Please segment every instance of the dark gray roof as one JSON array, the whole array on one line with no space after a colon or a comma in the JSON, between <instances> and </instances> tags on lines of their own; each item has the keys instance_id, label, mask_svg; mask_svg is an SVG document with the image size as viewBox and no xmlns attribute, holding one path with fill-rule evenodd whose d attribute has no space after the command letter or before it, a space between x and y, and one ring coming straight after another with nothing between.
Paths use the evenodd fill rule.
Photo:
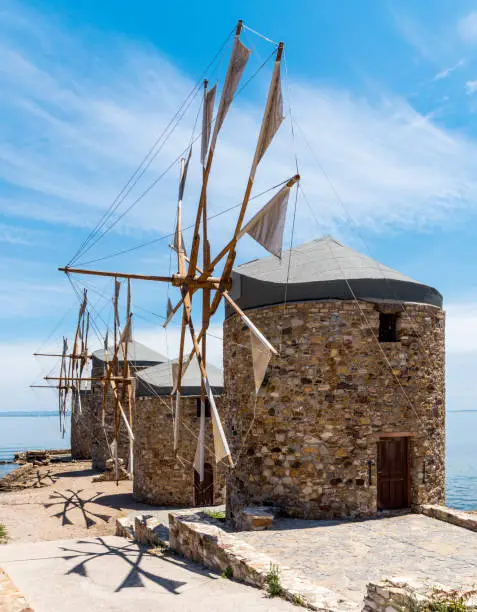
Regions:
<instances>
[{"instance_id":1,"label":"dark gray roof","mask_svg":"<svg viewBox=\"0 0 477 612\"><path fill-rule=\"evenodd\" d=\"M136 394L138 396L170 395L173 385L173 368L178 364L178 359L150 367L138 372L136 377L137 383ZM182 378L181 393L184 396L199 396L201 392L201 373L196 359L193 359ZM207 372L214 395L223 393L223 375L222 370L208 363L207 368Z\"/></svg>"},{"instance_id":2,"label":"dark gray roof","mask_svg":"<svg viewBox=\"0 0 477 612\"><path fill-rule=\"evenodd\" d=\"M237 267L232 274L233 283L231 295L243 309L282 303L286 301L300 301L329 299L352 300L354 294L359 299L373 301L392 301L425 303L442 307L442 296L437 290L421 283L342 244L331 237L323 237L284 252L281 260L273 256L252 261ZM288 265L291 252L291 266Z\"/></svg>"},{"instance_id":3,"label":"dark gray roof","mask_svg":"<svg viewBox=\"0 0 477 612\"><path fill-rule=\"evenodd\" d=\"M168 358L137 341L128 342L128 355L127 353L128 362L135 365L152 365L168 361ZM106 362L105 349L100 349L93 352L93 358L101 362ZM120 347L119 354L119 361L123 362L123 353ZM113 348L108 353L108 359L111 359Z\"/></svg>"}]
</instances>

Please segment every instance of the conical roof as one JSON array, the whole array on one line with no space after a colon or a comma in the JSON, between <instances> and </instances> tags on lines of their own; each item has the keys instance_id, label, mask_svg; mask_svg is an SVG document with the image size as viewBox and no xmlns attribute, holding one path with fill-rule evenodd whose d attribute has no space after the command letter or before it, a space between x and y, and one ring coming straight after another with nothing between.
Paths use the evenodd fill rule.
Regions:
<instances>
[{"instance_id":1,"label":"conical roof","mask_svg":"<svg viewBox=\"0 0 477 612\"><path fill-rule=\"evenodd\" d=\"M421 283L373 259L342 244L331 237L324 237L304 244L284 252L281 260L273 256L269 256L243 264L235 269L232 276L233 283L231 295L243 309L282 303L286 301L300 301L330 299L349 300L356 298L371 301L391 301L424 303L442 307L442 296L437 290Z\"/></svg>"},{"instance_id":2,"label":"conical roof","mask_svg":"<svg viewBox=\"0 0 477 612\"><path fill-rule=\"evenodd\" d=\"M168 361L167 357L159 353L137 341L134 340L128 343L128 348L127 359L129 363L138 366L143 366L152 365ZM104 363L106 360L106 356L104 348L93 352L93 358ZM119 363L123 362L123 352L121 347L119 350ZM108 359L110 360L113 353L112 347L108 352Z\"/></svg>"},{"instance_id":3,"label":"conical roof","mask_svg":"<svg viewBox=\"0 0 477 612\"><path fill-rule=\"evenodd\" d=\"M137 373L136 381L137 379L136 396L170 395L173 385L173 377L175 368L178 363L178 359L167 362L144 369ZM193 359L182 377L181 391L181 395L186 396L200 396L201 392L201 373L196 359ZM222 370L208 363L207 368L208 378L214 394L223 394L223 375Z\"/></svg>"}]
</instances>

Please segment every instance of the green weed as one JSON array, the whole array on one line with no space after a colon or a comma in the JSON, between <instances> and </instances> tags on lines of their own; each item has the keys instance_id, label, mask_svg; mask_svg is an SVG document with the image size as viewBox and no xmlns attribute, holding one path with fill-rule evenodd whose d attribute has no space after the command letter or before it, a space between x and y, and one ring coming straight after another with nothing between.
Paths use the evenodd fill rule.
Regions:
<instances>
[{"instance_id":1,"label":"green weed","mask_svg":"<svg viewBox=\"0 0 477 612\"><path fill-rule=\"evenodd\" d=\"M270 569L267 575L267 590L270 597L278 597L282 595L283 590L280 581L280 574L278 565L271 564L270 565Z\"/></svg>"}]
</instances>

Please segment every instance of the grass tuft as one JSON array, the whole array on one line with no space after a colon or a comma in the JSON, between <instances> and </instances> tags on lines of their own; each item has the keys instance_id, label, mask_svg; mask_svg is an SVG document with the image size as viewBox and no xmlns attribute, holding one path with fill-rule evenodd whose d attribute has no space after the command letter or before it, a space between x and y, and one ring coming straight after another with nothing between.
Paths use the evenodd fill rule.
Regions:
<instances>
[{"instance_id":1,"label":"grass tuft","mask_svg":"<svg viewBox=\"0 0 477 612\"><path fill-rule=\"evenodd\" d=\"M221 575L222 578L231 579L233 578L233 570L231 566L227 566L223 571Z\"/></svg>"},{"instance_id":2,"label":"grass tuft","mask_svg":"<svg viewBox=\"0 0 477 612\"><path fill-rule=\"evenodd\" d=\"M278 597L282 596L283 590L280 581L280 574L278 565L275 565L271 563L269 571L267 575L267 590L270 597Z\"/></svg>"},{"instance_id":3,"label":"grass tuft","mask_svg":"<svg viewBox=\"0 0 477 612\"><path fill-rule=\"evenodd\" d=\"M207 515L216 520L220 521L225 522L226 518L225 511L221 510L209 510L209 509L204 511Z\"/></svg>"}]
</instances>

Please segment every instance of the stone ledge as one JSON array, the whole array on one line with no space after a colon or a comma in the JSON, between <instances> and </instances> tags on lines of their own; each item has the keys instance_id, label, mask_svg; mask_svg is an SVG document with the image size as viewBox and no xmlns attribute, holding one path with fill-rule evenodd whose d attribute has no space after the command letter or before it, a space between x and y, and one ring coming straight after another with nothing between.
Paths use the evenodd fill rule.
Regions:
<instances>
[{"instance_id":1,"label":"stone ledge","mask_svg":"<svg viewBox=\"0 0 477 612\"><path fill-rule=\"evenodd\" d=\"M253 507L246 507L241 510L239 516L237 523L237 529L240 531L258 531L267 529L271 527L274 519L279 512L279 509L274 507L255 506Z\"/></svg>"},{"instance_id":2,"label":"stone ledge","mask_svg":"<svg viewBox=\"0 0 477 612\"><path fill-rule=\"evenodd\" d=\"M129 516L125 516L127 517L122 517L116 518L115 525L116 523L116 528L115 535L118 536L134 540L134 519Z\"/></svg>"},{"instance_id":3,"label":"stone ledge","mask_svg":"<svg viewBox=\"0 0 477 612\"><path fill-rule=\"evenodd\" d=\"M436 519L477 532L477 514L473 514L463 511L450 508L446 506L432 505L422 505L415 508L417 512Z\"/></svg>"},{"instance_id":4,"label":"stone ledge","mask_svg":"<svg viewBox=\"0 0 477 612\"><path fill-rule=\"evenodd\" d=\"M271 558L257 551L250 545L222 529L212 520L206 521L199 515L171 513L169 518L170 548L185 557L202 564L221 573L230 567L234 579L264 589L267 585L267 576L271 565L277 565ZM300 600L306 608L326 612L341 612L356 610L356 605L344 599L338 594L328 589L314 585L296 574L292 569L286 566L279 566L280 583L283 589L283 595L286 599L295 603Z\"/></svg>"},{"instance_id":5,"label":"stone ledge","mask_svg":"<svg viewBox=\"0 0 477 612\"><path fill-rule=\"evenodd\" d=\"M153 516L154 515L142 515L136 516L134 520L134 537L136 542L152 547L158 547L165 548L169 547L169 532L168 528L164 523Z\"/></svg>"},{"instance_id":6,"label":"stone ledge","mask_svg":"<svg viewBox=\"0 0 477 612\"><path fill-rule=\"evenodd\" d=\"M391 580L386 580L379 582L370 582L367 586L367 592L364 601L364 606L361 612L400 612L413 609L412 603L429 603L429 599L434 589L441 589L445 591L453 590L443 585L437 584L430 586L430 584L418 582L414 579L410 578L394 578ZM467 607L468 611L477 610L475 598L473 598L467 602Z\"/></svg>"}]
</instances>

